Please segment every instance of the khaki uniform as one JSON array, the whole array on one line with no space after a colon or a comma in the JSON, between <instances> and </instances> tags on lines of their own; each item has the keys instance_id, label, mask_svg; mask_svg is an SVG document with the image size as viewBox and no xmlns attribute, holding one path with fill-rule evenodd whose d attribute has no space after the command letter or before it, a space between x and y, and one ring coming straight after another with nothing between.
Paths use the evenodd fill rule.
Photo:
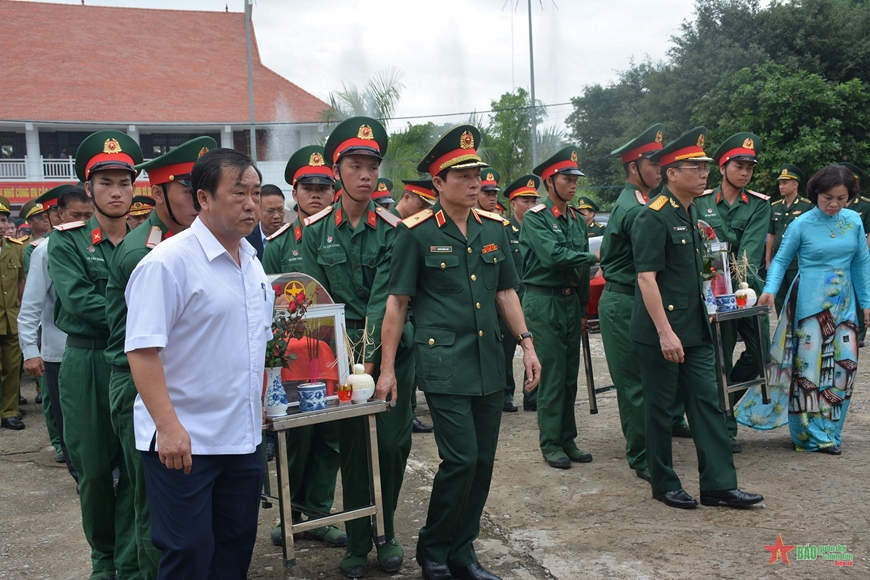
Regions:
<instances>
[{"instance_id":1,"label":"khaki uniform","mask_svg":"<svg viewBox=\"0 0 870 580\"><path fill-rule=\"evenodd\" d=\"M0 381L0 393L0 418L5 419L18 416L21 364L22 353L18 339L18 316L20 309L19 282L25 279L25 271L23 263L23 245L4 238L0 244L0 297Z\"/></svg>"}]
</instances>

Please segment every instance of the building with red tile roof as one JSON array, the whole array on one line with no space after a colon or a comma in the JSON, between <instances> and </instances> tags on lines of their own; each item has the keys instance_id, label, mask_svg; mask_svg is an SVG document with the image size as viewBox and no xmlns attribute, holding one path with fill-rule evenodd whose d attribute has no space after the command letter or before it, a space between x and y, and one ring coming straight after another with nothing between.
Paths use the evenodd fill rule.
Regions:
<instances>
[{"instance_id":1,"label":"building with red tile roof","mask_svg":"<svg viewBox=\"0 0 870 580\"><path fill-rule=\"evenodd\" d=\"M0 0L0 52L3 56L0 71L0 194L19 201L71 175L69 159L83 138L93 131L110 128L124 131L138 141L146 158L154 157L195 136L210 135L222 146L250 152L250 124L245 13L108 7L11 0ZM262 64L252 24L252 69L258 160L283 162L294 149L321 140L321 114L329 105ZM19 183L27 191L9 191L12 183Z\"/></svg>"}]
</instances>

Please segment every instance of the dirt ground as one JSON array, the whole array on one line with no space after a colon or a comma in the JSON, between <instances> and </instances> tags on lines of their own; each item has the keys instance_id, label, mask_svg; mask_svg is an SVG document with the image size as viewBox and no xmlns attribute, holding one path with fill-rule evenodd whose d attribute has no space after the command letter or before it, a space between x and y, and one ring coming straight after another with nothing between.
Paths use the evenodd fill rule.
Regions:
<instances>
[{"instance_id":1,"label":"dirt ground","mask_svg":"<svg viewBox=\"0 0 870 580\"><path fill-rule=\"evenodd\" d=\"M649 485L635 476L626 463L614 392L598 395L598 415L589 415L583 378L576 407L581 448L592 452L595 461L564 471L549 468L542 460L537 443L536 416L532 413L504 414L493 482L481 535L476 544L481 563L507 580L531 580L592 578L641 579L870 578L870 507L868 487L870 440L870 365L863 350L857 384L845 426L842 457L797 453L792 449L787 428L762 433L741 428L742 453L735 456L740 487L765 495L764 506L743 510L703 507L679 511L651 499ZM89 571L89 550L80 527L80 512L74 484L62 464L54 463L41 414L32 401L36 391L29 380L22 389L29 401L24 432L0 429L0 579L87 579ZM399 574L381 573L372 552L368 579L422 578L413 556L418 531L424 521L432 478L439 462L433 436L415 433L397 517L398 536L407 556ZM278 514L275 507L260 511L259 535L249 577L267 580L341 578L338 565L344 551L305 540L297 541L297 567L284 570L280 551L267 539ZM764 546L773 545L780 534L785 545L842 545L853 558L852 567L838 567L830 560L797 560L797 550L788 551L790 566L780 560L770 563L771 554ZM675 466L688 492L698 497L697 464L692 440L674 439ZM610 384L599 334L591 337L597 386ZM417 409L423 419L429 421L424 403ZM515 359L515 369L521 377L520 360Z\"/></svg>"}]
</instances>

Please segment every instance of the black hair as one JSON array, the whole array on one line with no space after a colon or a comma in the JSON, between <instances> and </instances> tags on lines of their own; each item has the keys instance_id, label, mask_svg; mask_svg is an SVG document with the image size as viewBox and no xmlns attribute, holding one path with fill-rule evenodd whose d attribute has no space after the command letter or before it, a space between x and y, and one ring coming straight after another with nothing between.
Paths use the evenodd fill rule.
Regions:
<instances>
[{"instance_id":1,"label":"black hair","mask_svg":"<svg viewBox=\"0 0 870 580\"><path fill-rule=\"evenodd\" d=\"M260 194L261 198L269 196L280 196L284 200L286 199L284 194L282 190L277 186L272 184L266 184L261 186L261 190Z\"/></svg>"},{"instance_id":2,"label":"black hair","mask_svg":"<svg viewBox=\"0 0 870 580\"><path fill-rule=\"evenodd\" d=\"M214 198L225 167L235 171L235 176L240 176L250 167L254 168L260 180L262 179L262 174L249 156L233 149L225 148L216 148L207 152L195 162L191 174L191 191L196 211L202 211L196 193L200 190L206 191L213 199Z\"/></svg>"},{"instance_id":3,"label":"black hair","mask_svg":"<svg viewBox=\"0 0 870 580\"><path fill-rule=\"evenodd\" d=\"M858 181L849 169L841 165L829 165L819 170L808 182L806 188L806 195L813 204L818 204L818 198L819 194L825 193L839 185L846 186L848 193L849 202L860 194L860 187Z\"/></svg>"},{"instance_id":4,"label":"black hair","mask_svg":"<svg viewBox=\"0 0 870 580\"><path fill-rule=\"evenodd\" d=\"M439 172L435 177L441 178L440 179L444 182L446 182L448 173L449 173L450 169L448 168ZM433 181L433 187L440 196L441 193L434 184L434 178Z\"/></svg>"},{"instance_id":5,"label":"black hair","mask_svg":"<svg viewBox=\"0 0 870 580\"><path fill-rule=\"evenodd\" d=\"M89 196L84 188L80 186L72 186L61 193L58 199L58 203L57 205L59 210L66 210L70 203L78 202L79 203L92 203L93 199Z\"/></svg>"}]
</instances>

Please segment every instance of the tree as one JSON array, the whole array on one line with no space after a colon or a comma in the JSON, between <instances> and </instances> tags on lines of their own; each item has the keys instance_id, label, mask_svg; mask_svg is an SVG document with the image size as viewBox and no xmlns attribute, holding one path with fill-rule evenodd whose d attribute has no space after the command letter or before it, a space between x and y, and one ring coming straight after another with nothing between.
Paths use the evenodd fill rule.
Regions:
<instances>
[{"instance_id":1,"label":"tree","mask_svg":"<svg viewBox=\"0 0 870 580\"><path fill-rule=\"evenodd\" d=\"M404 86L401 82L403 74L399 69L391 68L380 72L370 79L365 89L361 91L353 84L342 84L344 90L329 94L329 107L323 114L323 121L329 125L334 124L354 116L368 116L386 122L391 118L395 111Z\"/></svg>"}]
</instances>

